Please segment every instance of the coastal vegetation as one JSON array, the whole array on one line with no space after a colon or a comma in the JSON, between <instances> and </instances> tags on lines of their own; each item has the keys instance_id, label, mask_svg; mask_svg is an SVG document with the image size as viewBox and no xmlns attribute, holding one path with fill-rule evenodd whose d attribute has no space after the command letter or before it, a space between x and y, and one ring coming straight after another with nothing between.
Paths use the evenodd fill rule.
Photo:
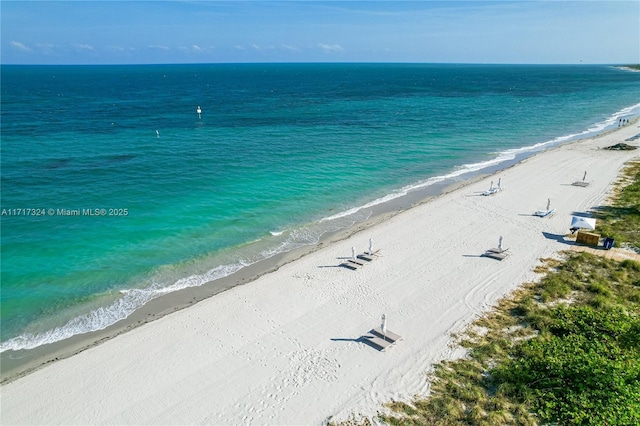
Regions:
<instances>
[{"instance_id":1,"label":"coastal vegetation","mask_svg":"<svg viewBox=\"0 0 640 426\"><path fill-rule=\"evenodd\" d=\"M388 404L388 414L381 415L379 420L394 425L534 425L538 424L587 425L617 425L640 424L640 262L632 260L617 261L585 252L563 252L563 259L542 259L543 263L537 270L541 275L540 281L524 285L471 325L457 340L467 351L465 358L437 363L431 375L431 395L425 399L416 399L410 403L394 402ZM595 208L599 233L616 239L616 244L640 253L640 161L628 165L615 189L609 205Z\"/></svg>"},{"instance_id":2,"label":"coastal vegetation","mask_svg":"<svg viewBox=\"0 0 640 426\"><path fill-rule=\"evenodd\" d=\"M614 190L612 201L609 205L602 206L595 209L595 217L599 220L598 229L603 236L614 238L617 246L627 247L635 251L640 253L640 162L636 162L629 165L622 174Z\"/></svg>"}]
</instances>

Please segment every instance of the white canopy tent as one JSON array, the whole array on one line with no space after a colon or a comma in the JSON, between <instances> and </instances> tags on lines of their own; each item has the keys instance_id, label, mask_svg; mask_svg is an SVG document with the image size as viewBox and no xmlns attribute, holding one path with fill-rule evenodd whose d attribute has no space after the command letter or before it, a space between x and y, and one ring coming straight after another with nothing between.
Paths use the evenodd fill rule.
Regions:
<instances>
[{"instance_id":1,"label":"white canopy tent","mask_svg":"<svg viewBox=\"0 0 640 426\"><path fill-rule=\"evenodd\" d=\"M570 229L584 229L595 230L596 224L596 219L574 216L572 216L571 224Z\"/></svg>"}]
</instances>

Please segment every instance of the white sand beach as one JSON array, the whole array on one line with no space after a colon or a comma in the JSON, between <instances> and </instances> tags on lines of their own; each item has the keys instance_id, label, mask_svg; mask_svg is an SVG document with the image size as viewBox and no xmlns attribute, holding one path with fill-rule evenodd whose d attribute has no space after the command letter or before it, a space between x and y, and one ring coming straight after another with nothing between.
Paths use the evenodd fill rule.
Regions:
<instances>
[{"instance_id":1,"label":"white sand beach","mask_svg":"<svg viewBox=\"0 0 640 426\"><path fill-rule=\"evenodd\" d=\"M626 162L640 157L640 151L610 151L601 149L640 133L638 121L599 137L570 143L534 156L510 168L464 186L394 216L338 242L323 247L256 280L139 327L68 358L50 364L1 386L1 424L320 424L330 419L343 420L353 416L374 416L386 402L428 393L427 373L434 362L461 354L451 345L453 333L458 332L498 300L523 283L537 278L533 271L540 261L572 246L561 237L568 233L572 212L584 212L605 202L609 190ZM379 326L382 314L387 315L387 328L403 338L382 353L362 340L372 328ZM340 267L355 246L359 253L368 249L369 237L381 255L354 271ZM485 250L497 246L500 235L510 256L501 261L481 256ZM549 198L556 214L544 218L533 216L534 211L544 209ZM480 194L500 178L504 189L491 197ZM587 170L587 188L570 185L581 179Z\"/></svg>"}]
</instances>

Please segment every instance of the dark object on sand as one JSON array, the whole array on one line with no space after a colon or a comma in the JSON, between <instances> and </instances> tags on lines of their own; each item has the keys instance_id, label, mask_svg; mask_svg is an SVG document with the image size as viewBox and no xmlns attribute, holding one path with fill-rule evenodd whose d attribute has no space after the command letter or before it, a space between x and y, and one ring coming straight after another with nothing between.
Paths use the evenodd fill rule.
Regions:
<instances>
[{"instance_id":1,"label":"dark object on sand","mask_svg":"<svg viewBox=\"0 0 640 426\"><path fill-rule=\"evenodd\" d=\"M634 150L638 148L636 146L632 146L624 143L620 143L616 144L602 149L611 150L620 150L618 151Z\"/></svg>"},{"instance_id":2,"label":"dark object on sand","mask_svg":"<svg viewBox=\"0 0 640 426\"><path fill-rule=\"evenodd\" d=\"M615 241L613 238L605 238L603 244L604 249L610 250L609 249L613 248Z\"/></svg>"}]
</instances>

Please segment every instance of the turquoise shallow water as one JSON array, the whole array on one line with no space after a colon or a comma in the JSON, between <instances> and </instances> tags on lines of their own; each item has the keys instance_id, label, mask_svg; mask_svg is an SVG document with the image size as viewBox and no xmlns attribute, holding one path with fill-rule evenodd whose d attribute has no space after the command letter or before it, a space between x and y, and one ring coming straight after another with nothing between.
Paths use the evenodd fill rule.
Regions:
<instances>
[{"instance_id":1,"label":"turquoise shallow water","mask_svg":"<svg viewBox=\"0 0 640 426\"><path fill-rule=\"evenodd\" d=\"M511 159L518 153L533 152L580 135L594 134L616 126L619 119L640 115L640 74L607 66L506 66L395 64L248 64L238 65L96 66L86 67L2 66L2 237L1 350L27 349L107 326L123 318L156 296L219 278L266 257L317 241L325 232L340 229L371 215L371 206L418 187L427 186L445 176L459 175ZM199 104L203 111L200 119L195 110Z\"/></svg>"}]
</instances>

